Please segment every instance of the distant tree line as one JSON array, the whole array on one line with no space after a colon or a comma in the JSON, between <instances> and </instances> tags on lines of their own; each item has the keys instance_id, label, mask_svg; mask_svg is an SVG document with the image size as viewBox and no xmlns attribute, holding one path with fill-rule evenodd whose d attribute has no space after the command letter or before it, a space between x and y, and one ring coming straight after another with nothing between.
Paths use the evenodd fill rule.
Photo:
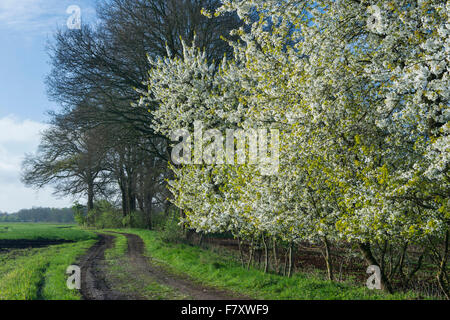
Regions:
<instances>
[{"instance_id":1,"label":"distant tree line","mask_svg":"<svg viewBox=\"0 0 450 320\"><path fill-rule=\"evenodd\" d=\"M0 213L0 222L38 222L61 223L75 223L74 214L72 208L50 208L36 207L31 209L23 209L15 213L10 214L4 213Z\"/></svg>"}]
</instances>

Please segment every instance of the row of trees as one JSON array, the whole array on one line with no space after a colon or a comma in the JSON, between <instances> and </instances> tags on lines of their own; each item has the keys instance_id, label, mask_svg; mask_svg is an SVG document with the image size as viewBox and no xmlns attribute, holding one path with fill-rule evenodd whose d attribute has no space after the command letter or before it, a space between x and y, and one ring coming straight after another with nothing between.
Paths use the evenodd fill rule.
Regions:
<instances>
[{"instance_id":1,"label":"row of trees","mask_svg":"<svg viewBox=\"0 0 450 320\"><path fill-rule=\"evenodd\" d=\"M437 280L443 293L449 298L448 262L450 222L449 199L450 189L449 172L450 150L449 3L440 0L375 2L359 1L229 0L214 11L203 11L208 17L236 13L250 28L240 27L233 32L239 41L228 40L234 55L215 62L193 41L192 46L183 44L183 56L149 57L152 66L138 106L151 110L154 130L168 138L176 129L185 128L193 132L193 122L201 120L205 129L217 129L224 133L227 129L269 128L281 131L279 174L267 176L256 165L235 165L213 164L172 166L174 177L169 186L176 206L182 209L185 223L201 232L229 232L253 246L260 241L267 248L268 238L286 244L289 248L305 240L323 243L329 279L334 279L329 242L346 241L357 244L368 264L381 266L382 288L392 293L390 277L403 272L404 262L412 247L420 256L406 277L413 276L425 253L435 262ZM387 272L388 259L394 267Z\"/></svg>"},{"instance_id":2,"label":"row of trees","mask_svg":"<svg viewBox=\"0 0 450 320\"><path fill-rule=\"evenodd\" d=\"M71 223L75 222L74 217L74 213L71 208L55 209L57 208L46 208L36 207L38 208L27 209L23 209L15 213L10 214L4 213L0 213L0 222L40 222L63 223Z\"/></svg>"},{"instance_id":3,"label":"row of trees","mask_svg":"<svg viewBox=\"0 0 450 320\"><path fill-rule=\"evenodd\" d=\"M107 198L121 204L124 217L137 210L147 213L146 227L152 227L151 212L157 208L168 208L166 182L170 174L167 165L169 158L167 140L150 126L152 115L145 109L131 109L130 104L140 98L134 88L145 89L144 81L150 66L146 56L156 57L166 54L166 45L174 55L182 55L181 37L191 41L196 33L196 43L204 49L212 60L232 51L220 37L225 36L240 23L235 15L226 15L215 20L208 19L201 14L201 8L216 9L220 2L216 0L187 1L173 0L114 0L99 5L97 9L99 21L95 26L84 25L81 30L61 30L56 33L55 38L49 45L52 70L47 79L48 95L63 107L60 112L51 114L51 128L44 132L38 152L27 156L23 164L23 181L27 185L39 188L48 184L56 184L55 193L62 196L71 195L87 197L87 210L92 212L96 200Z\"/></svg>"}]
</instances>

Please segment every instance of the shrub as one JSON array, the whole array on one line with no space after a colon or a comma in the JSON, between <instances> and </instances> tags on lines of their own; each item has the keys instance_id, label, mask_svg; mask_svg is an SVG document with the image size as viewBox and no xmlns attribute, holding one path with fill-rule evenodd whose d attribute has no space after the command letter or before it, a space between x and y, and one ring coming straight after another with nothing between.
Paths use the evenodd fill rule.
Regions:
<instances>
[{"instance_id":1,"label":"shrub","mask_svg":"<svg viewBox=\"0 0 450 320\"><path fill-rule=\"evenodd\" d=\"M118 228L122 226L122 215L121 211L117 210L107 210L109 211L102 212L98 218L96 223L96 227L99 228Z\"/></svg>"},{"instance_id":2,"label":"shrub","mask_svg":"<svg viewBox=\"0 0 450 320\"><path fill-rule=\"evenodd\" d=\"M133 228L147 228L147 220L145 215L146 214L140 211L133 211L135 212L131 212L130 217L131 215L130 223L130 227Z\"/></svg>"},{"instance_id":3,"label":"shrub","mask_svg":"<svg viewBox=\"0 0 450 320\"><path fill-rule=\"evenodd\" d=\"M161 239L165 242L172 243L176 243L180 242L184 239L184 235L182 227L179 224L179 222L177 218L173 217L172 219L167 219L161 233Z\"/></svg>"},{"instance_id":4,"label":"shrub","mask_svg":"<svg viewBox=\"0 0 450 320\"><path fill-rule=\"evenodd\" d=\"M73 207L75 214L75 220L81 225L90 227L101 228L99 229L108 228L117 228L122 226L122 215L121 211L117 209L114 205L109 202L105 200L100 200L94 204L94 208L85 214L85 207L77 204Z\"/></svg>"},{"instance_id":5,"label":"shrub","mask_svg":"<svg viewBox=\"0 0 450 320\"><path fill-rule=\"evenodd\" d=\"M77 202L72 207L74 214L74 218L78 225L82 226L86 226L87 222L87 219L85 207Z\"/></svg>"},{"instance_id":6,"label":"shrub","mask_svg":"<svg viewBox=\"0 0 450 320\"><path fill-rule=\"evenodd\" d=\"M131 215L126 215L128 216L124 216L121 221L122 223L122 227L126 227L124 228L130 227L131 223Z\"/></svg>"},{"instance_id":7,"label":"shrub","mask_svg":"<svg viewBox=\"0 0 450 320\"><path fill-rule=\"evenodd\" d=\"M163 212L155 212L153 213L152 214L152 228L155 230L160 231L164 230L164 228L168 219L171 219L171 217Z\"/></svg>"}]
</instances>

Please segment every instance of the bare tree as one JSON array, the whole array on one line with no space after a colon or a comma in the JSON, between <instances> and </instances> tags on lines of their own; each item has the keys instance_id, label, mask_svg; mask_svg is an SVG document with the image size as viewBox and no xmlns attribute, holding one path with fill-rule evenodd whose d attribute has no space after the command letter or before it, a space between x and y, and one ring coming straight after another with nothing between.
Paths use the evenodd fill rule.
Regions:
<instances>
[{"instance_id":1,"label":"bare tree","mask_svg":"<svg viewBox=\"0 0 450 320\"><path fill-rule=\"evenodd\" d=\"M22 164L23 168L22 180L26 185L41 188L47 185L55 184L55 194L63 196L72 195L86 195L88 199L87 206L89 210L94 208L94 196L96 192L105 190L103 179L100 179L104 164L103 162L105 151L101 137L100 129L92 129L85 131L72 130L71 126L60 120L58 125L54 125L49 129L45 131L38 149L37 154L28 154Z\"/></svg>"},{"instance_id":2,"label":"bare tree","mask_svg":"<svg viewBox=\"0 0 450 320\"><path fill-rule=\"evenodd\" d=\"M83 104L95 105L95 112L88 112L90 121L114 122L132 124L136 130L149 138L158 136L151 127L151 115L143 108L131 108L130 103L138 101L139 97L134 88L146 89L144 83L150 66L146 56L166 56L166 45L174 55L182 55L181 37L188 43L192 42L195 34L198 47L204 48L210 58L221 59L225 53L231 53L231 48L220 38L229 36L229 32L241 24L236 15L231 15L210 19L201 14L202 8L213 9L220 5L220 0L112 0L98 6L99 23L96 27L84 26L79 30L58 31L49 47L52 70L46 79L49 96L67 109Z\"/></svg>"}]
</instances>

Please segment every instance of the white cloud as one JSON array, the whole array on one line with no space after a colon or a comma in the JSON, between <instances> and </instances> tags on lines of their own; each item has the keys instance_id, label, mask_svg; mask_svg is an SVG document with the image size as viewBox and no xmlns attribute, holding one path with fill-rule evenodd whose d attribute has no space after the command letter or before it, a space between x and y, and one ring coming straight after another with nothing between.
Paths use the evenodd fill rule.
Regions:
<instances>
[{"instance_id":1,"label":"white cloud","mask_svg":"<svg viewBox=\"0 0 450 320\"><path fill-rule=\"evenodd\" d=\"M81 1L69 0L0 0L0 27L5 27L12 30L25 31L31 33L43 33L54 30L55 26L64 26L69 16L65 10L71 5L79 5L81 8L82 19L91 19L95 11L87 0Z\"/></svg>"},{"instance_id":2,"label":"white cloud","mask_svg":"<svg viewBox=\"0 0 450 320\"><path fill-rule=\"evenodd\" d=\"M41 123L30 120L21 121L13 116L10 115L0 119L0 143L11 142L25 143L29 143L35 145L40 141L39 133L47 128L46 124Z\"/></svg>"},{"instance_id":3,"label":"white cloud","mask_svg":"<svg viewBox=\"0 0 450 320\"><path fill-rule=\"evenodd\" d=\"M63 207L71 205L71 199L56 199L52 194L52 190L47 188L36 191L25 187L20 181L21 171L21 164L24 158L25 153L35 152L40 140L40 133L47 128L46 124L41 123L29 120L20 120L12 116L8 116L0 119L0 211L14 212L24 208L30 208L34 206L57 207Z\"/></svg>"},{"instance_id":4,"label":"white cloud","mask_svg":"<svg viewBox=\"0 0 450 320\"><path fill-rule=\"evenodd\" d=\"M55 10L54 1L36 0L2 0L0 3L0 21L2 25L13 29L26 30L30 30L42 29L42 28L56 23L55 16L57 13Z\"/></svg>"}]
</instances>

